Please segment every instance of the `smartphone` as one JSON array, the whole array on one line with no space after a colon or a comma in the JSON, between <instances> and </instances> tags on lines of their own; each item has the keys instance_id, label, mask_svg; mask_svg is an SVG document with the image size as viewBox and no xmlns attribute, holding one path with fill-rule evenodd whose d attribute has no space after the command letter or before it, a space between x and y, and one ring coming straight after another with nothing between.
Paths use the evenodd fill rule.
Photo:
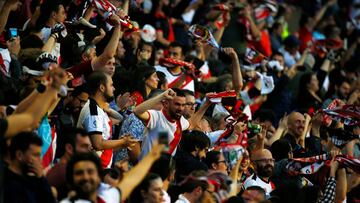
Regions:
<instances>
[{"instance_id":1,"label":"smartphone","mask_svg":"<svg viewBox=\"0 0 360 203\"><path fill-rule=\"evenodd\" d=\"M10 39L18 37L18 32L17 28L9 28L10 35Z\"/></svg>"},{"instance_id":2,"label":"smartphone","mask_svg":"<svg viewBox=\"0 0 360 203\"><path fill-rule=\"evenodd\" d=\"M164 131L162 131L158 133L158 143L160 144L164 144L165 146L165 147L164 151L168 151L169 149L169 137L168 132Z\"/></svg>"}]
</instances>

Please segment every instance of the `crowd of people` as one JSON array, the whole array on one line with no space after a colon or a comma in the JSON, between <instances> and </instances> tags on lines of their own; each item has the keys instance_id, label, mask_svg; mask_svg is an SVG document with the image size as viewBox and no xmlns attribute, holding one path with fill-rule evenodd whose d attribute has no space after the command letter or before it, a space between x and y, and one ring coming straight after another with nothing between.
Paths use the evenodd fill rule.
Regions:
<instances>
[{"instance_id":1,"label":"crowd of people","mask_svg":"<svg viewBox=\"0 0 360 203\"><path fill-rule=\"evenodd\" d=\"M360 16L360 0L350 0L165 0L0 0L0 203L68 203L72 202L113 203L228 203L235 202L258 203L360 202Z\"/></svg>"}]
</instances>

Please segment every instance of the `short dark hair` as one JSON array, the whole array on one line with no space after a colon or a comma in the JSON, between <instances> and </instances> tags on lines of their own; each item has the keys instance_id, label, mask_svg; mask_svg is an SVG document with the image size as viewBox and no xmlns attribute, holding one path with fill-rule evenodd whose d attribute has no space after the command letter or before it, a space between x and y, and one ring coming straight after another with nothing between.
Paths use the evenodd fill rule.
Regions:
<instances>
[{"instance_id":1,"label":"short dark hair","mask_svg":"<svg viewBox=\"0 0 360 203\"><path fill-rule=\"evenodd\" d=\"M174 47L172 48L179 47L180 47L182 52L182 55L185 56L186 54L186 48L182 43L175 41L173 42L171 42L169 46L170 47Z\"/></svg>"},{"instance_id":2,"label":"short dark hair","mask_svg":"<svg viewBox=\"0 0 360 203\"><path fill-rule=\"evenodd\" d=\"M134 190L131 194L129 199L131 203L143 202L143 198L141 192L142 191L148 191L148 190L150 186L152 181L158 179L158 178L162 179L161 178L158 174L152 173L148 173L147 175L142 181Z\"/></svg>"},{"instance_id":3,"label":"short dark hair","mask_svg":"<svg viewBox=\"0 0 360 203\"><path fill-rule=\"evenodd\" d=\"M186 96L191 95L191 96L195 96L194 92L193 91L184 89L185 90L182 90Z\"/></svg>"},{"instance_id":4,"label":"short dark hair","mask_svg":"<svg viewBox=\"0 0 360 203\"><path fill-rule=\"evenodd\" d=\"M277 51L276 51L272 53L271 58L273 58L275 56L280 56L284 57L284 56L281 52Z\"/></svg>"},{"instance_id":5,"label":"short dark hair","mask_svg":"<svg viewBox=\"0 0 360 203\"><path fill-rule=\"evenodd\" d=\"M186 97L186 96L183 90L176 88L171 88L176 94L176 96L181 97Z\"/></svg>"},{"instance_id":6,"label":"short dark hair","mask_svg":"<svg viewBox=\"0 0 360 203\"><path fill-rule=\"evenodd\" d=\"M49 1L44 1L43 5L42 3L40 9L41 10L40 15L36 23L39 26L45 26L46 21L50 19L52 12L57 12L59 11L59 7L64 4L63 3L62 0L53 0Z\"/></svg>"},{"instance_id":7,"label":"short dark hair","mask_svg":"<svg viewBox=\"0 0 360 203\"><path fill-rule=\"evenodd\" d=\"M207 189L209 184L208 184L207 180L203 180L199 178L207 176L205 171L197 170L199 171L194 171L190 173L188 177L182 182L181 187L181 192L186 193L184 192L191 193L195 188L200 187L204 190L206 190Z\"/></svg>"},{"instance_id":8,"label":"short dark hair","mask_svg":"<svg viewBox=\"0 0 360 203\"><path fill-rule=\"evenodd\" d=\"M71 95L72 97L76 97L78 96L82 93L88 93L85 84L82 84L82 85L75 87L73 91L72 90Z\"/></svg>"},{"instance_id":9,"label":"short dark hair","mask_svg":"<svg viewBox=\"0 0 360 203\"><path fill-rule=\"evenodd\" d=\"M220 158L221 152L219 151L214 150L212 151L207 152L206 157L204 160L204 162L210 170L212 168L212 164L214 163L218 163L218 161Z\"/></svg>"},{"instance_id":10,"label":"short dark hair","mask_svg":"<svg viewBox=\"0 0 360 203\"><path fill-rule=\"evenodd\" d=\"M75 148L77 135L79 135L83 137L87 137L88 135L87 131L84 130L84 129L72 127L70 128L66 128L64 131L64 146L65 144L69 144L74 148Z\"/></svg>"},{"instance_id":11,"label":"short dark hair","mask_svg":"<svg viewBox=\"0 0 360 203\"><path fill-rule=\"evenodd\" d=\"M21 132L14 137L12 138L11 143L9 148L10 156L13 159L17 158L16 157L16 152L20 150L21 152L25 152L29 149L30 145L42 146L43 144L43 143L40 137L34 133L32 132Z\"/></svg>"},{"instance_id":12,"label":"short dark hair","mask_svg":"<svg viewBox=\"0 0 360 203\"><path fill-rule=\"evenodd\" d=\"M154 50L154 44L150 42L148 42L141 40L138 46L138 51L145 46L149 46L153 48L151 49Z\"/></svg>"},{"instance_id":13,"label":"short dark hair","mask_svg":"<svg viewBox=\"0 0 360 203\"><path fill-rule=\"evenodd\" d=\"M101 177L102 171L102 167L100 158L95 153L91 152L87 153L80 153L76 154L71 158L67 164L66 169L66 179L68 183L72 185L73 183L73 179L74 165L82 161L88 161L92 162L96 166L99 177Z\"/></svg>"},{"instance_id":14,"label":"short dark hair","mask_svg":"<svg viewBox=\"0 0 360 203\"><path fill-rule=\"evenodd\" d=\"M107 77L106 74L100 71L95 71L88 77L87 84L88 90L90 95L95 95L99 88L101 84L106 85L107 81Z\"/></svg>"},{"instance_id":15,"label":"short dark hair","mask_svg":"<svg viewBox=\"0 0 360 203\"><path fill-rule=\"evenodd\" d=\"M194 130L192 131L184 131L180 144L180 148L185 151L188 152L192 152L196 150L196 148L203 149L210 146L210 140L207 135L200 131Z\"/></svg>"}]
</instances>

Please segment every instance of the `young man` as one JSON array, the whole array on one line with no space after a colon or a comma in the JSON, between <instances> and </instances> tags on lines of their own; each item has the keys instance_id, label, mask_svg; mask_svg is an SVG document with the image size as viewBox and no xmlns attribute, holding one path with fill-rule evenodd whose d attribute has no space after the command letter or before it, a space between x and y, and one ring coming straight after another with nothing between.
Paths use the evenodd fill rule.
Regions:
<instances>
[{"instance_id":1,"label":"young man","mask_svg":"<svg viewBox=\"0 0 360 203\"><path fill-rule=\"evenodd\" d=\"M9 149L11 160L9 165L4 174L4 202L31 203L47 203L56 202L52 194L50 186L44 176L40 154L41 156L42 141L36 134L30 133L21 133L13 138Z\"/></svg>"},{"instance_id":2,"label":"young man","mask_svg":"<svg viewBox=\"0 0 360 203\"><path fill-rule=\"evenodd\" d=\"M175 203L196 203L201 202L204 200L205 194L206 193L209 186L207 182L204 180L198 179L197 180L195 176L194 178L188 178L181 186L183 193L179 195L179 196ZM198 171L194 172L195 173ZM191 173L190 176L192 175Z\"/></svg>"},{"instance_id":3,"label":"young man","mask_svg":"<svg viewBox=\"0 0 360 203\"><path fill-rule=\"evenodd\" d=\"M46 177L50 185L54 186L57 190L58 194L58 199L64 199L69 191L69 189L66 180L66 166L70 159L74 154L90 152L92 149L91 141L86 131L82 129L74 128L65 131L63 135L65 137L64 143L61 145L63 154L60 159L59 162L52 167L47 174Z\"/></svg>"},{"instance_id":4,"label":"young man","mask_svg":"<svg viewBox=\"0 0 360 203\"><path fill-rule=\"evenodd\" d=\"M102 72L93 72L89 77L87 82L90 98L82 109L78 120L77 127L85 129L89 135L91 139L92 144L95 150L98 151L100 157L102 161L102 165L104 168L108 168L112 165L113 149L116 149L130 147L136 143L137 141L128 136L124 136L120 139L116 140L112 140L112 123L104 109L108 108L107 103L113 100L113 95L114 89L112 80L110 76Z\"/></svg>"},{"instance_id":5,"label":"young man","mask_svg":"<svg viewBox=\"0 0 360 203\"><path fill-rule=\"evenodd\" d=\"M170 89L171 88L176 88L189 90L194 92L195 91L195 87L194 80L190 75L188 75L182 71L182 67L180 66L169 68L161 66L157 65L159 66L155 66L156 70L162 72L166 75L166 79L169 84ZM183 61L185 58L184 48L180 43L176 42L172 42L170 45L169 49L169 53L168 57L172 59L179 60Z\"/></svg>"},{"instance_id":6,"label":"young man","mask_svg":"<svg viewBox=\"0 0 360 203\"><path fill-rule=\"evenodd\" d=\"M124 201L130 195L133 190L142 180L145 177L153 163L159 158L164 147L164 145L158 145L156 144L153 149L143 160L133 167L116 187L112 187L109 185L101 183L101 179L102 169L100 160L95 154L91 153L75 155L69 162L67 168L67 178L68 182L74 189L76 193L76 196L62 200L61 203L68 203L72 202L85 203L95 202L114 203L119 203Z\"/></svg>"},{"instance_id":7,"label":"young man","mask_svg":"<svg viewBox=\"0 0 360 203\"><path fill-rule=\"evenodd\" d=\"M169 89L160 95L146 101L139 105L134 109L134 113L144 124L149 130L155 129L159 132L164 131L168 133L169 149L168 153L174 155L176 151L177 146L180 141L182 135L182 131L195 127L200 121L204 114L206 110L211 104L209 100L188 120L183 117L185 106L186 100L185 95L182 90L174 88L173 89ZM146 130L145 132L140 159L150 151L153 141L158 137L157 133L150 133ZM163 102L163 109L160 111L150 110L160 102Z\"/></svg>"}]
</instances>

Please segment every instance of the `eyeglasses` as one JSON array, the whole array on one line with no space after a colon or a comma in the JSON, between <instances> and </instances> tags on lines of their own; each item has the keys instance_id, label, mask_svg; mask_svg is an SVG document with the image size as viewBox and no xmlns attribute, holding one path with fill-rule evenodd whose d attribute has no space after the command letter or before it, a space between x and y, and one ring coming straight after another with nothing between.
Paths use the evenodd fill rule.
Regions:
<instances>
[{"instance_id":1,"label":"eyeglasses","mask_svg":"<svg viewBox=\"0 0 360 203\"><path fill-rule=\"evenodd\" d=\"M271 158L269 159L264 159L254 160L254 162L270 163L274 163L275 161L275 159Z\"/></svg>"},{"instance_id":2,"label":"eyeglasses","mask_svg":"<svg viewBox=\"0 0 360 203\"><path fill-rule=\"evenodd\" d=\"M216 162L219 163L224 163L225 165L226 161L225 160L221 160L221 161Z\"/></svg>"}]
</instances>

